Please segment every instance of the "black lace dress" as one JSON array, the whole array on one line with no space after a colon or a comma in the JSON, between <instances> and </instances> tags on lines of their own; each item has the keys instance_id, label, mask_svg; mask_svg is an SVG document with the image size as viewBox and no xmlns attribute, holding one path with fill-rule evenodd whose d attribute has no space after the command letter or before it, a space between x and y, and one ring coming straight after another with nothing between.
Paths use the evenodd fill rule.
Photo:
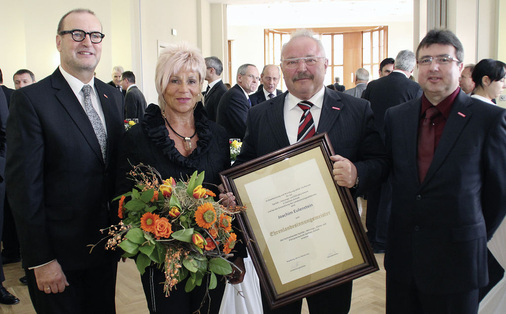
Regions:
<instances>
[{"instance_id":1,"label":"black lace dress","mask_svg":"<svg viewBox=\"0 0 506 314\"><path fill-rule=\"evenodd\" d=\"M126 132L121 144L116 189L118 195L131 190L134 183L125 176L131 169L131 165L136 165L140 163L154 167L161 175L164 180L170 177L186 180L196 170L205 172L204 182L220 185L219 171L220 172L230 167L230 156L228 136L226 132L222 127L207 119L203 109L199 104L194 112L195 122L198 140L196 149L187 157L182 156L175 147L175 142L169 137L160 108L156 105L152 104L147 107L143 121ZM209 299L204 297L206 285L203 281L202 287L196 287L190 294L184 291L184 282L177 285L172 291L169 297L165 297L163 290L164 272L154 267L148 267L141 277L150 313L192 313L201 306L201 302L205 302L201 309L202 313L208 313ZM221 277L217 288L210 291L211 300L210 313L218 313L223 293L225 280ZM209 185L203 186L213 191L218 195L217 186Z\"/></svg>"}]
</instances>

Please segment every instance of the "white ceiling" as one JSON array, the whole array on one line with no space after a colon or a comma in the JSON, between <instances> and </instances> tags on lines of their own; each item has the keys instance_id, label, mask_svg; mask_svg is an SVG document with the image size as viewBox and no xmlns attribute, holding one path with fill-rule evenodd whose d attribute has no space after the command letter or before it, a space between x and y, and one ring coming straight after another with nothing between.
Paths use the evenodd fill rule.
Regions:
<instances>
[{"instance_id":1,"label":"white ceiling","mask_svg":"<svg viewBox=\"0 0 506 314\"><path fill-rule=\"evenodd\" d=\"M413 0L287 0L282 1L268 0L210 0L209 3L228 3L228 26L240 26L269 25L269 27L290 27L294 25L301 27L321 27L336 24L342 25L346 24L355 25L362 22L376 23L413 21Z\"/></svg>"}]
</instances>

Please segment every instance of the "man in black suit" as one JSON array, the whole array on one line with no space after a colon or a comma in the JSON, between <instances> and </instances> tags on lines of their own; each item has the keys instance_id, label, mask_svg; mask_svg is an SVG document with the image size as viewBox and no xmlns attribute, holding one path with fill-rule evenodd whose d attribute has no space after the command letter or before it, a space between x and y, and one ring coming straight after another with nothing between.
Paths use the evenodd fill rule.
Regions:
<instances>
[{"instance_id":1,"label":"man in black suit","mask_svg":"<svg viewBox=\"0 0 506 314\"><path fill-rule=\"evenodd\" d=\"M204 95L204 104L209 119L216 122L217 116L217 110L219 102L222 96L227 92L227 88L222 81L221 76L223 69L223 65L220 59L214 56L205 58L206 66L206 75L205 79L208 83L208 87Z\"/></svg>"},{"instance_id":2,"label":"man in black suit","mask_svg":"<svg viewBox=\"0 0 506 314\"><path fill-rule=\"evenodd\" d=\"M103 35L101 23L92 11L77 8L64 15L58 25L56 43L60 56L60 66L49 76L35 84L19 89L13 93L11 110L7 126L7 139L8 145L6 175L8 196L18 229L23 259L23 265L28 271L28 285L31 299L37 313L115 313L115 287L117 263L116 255L105 250L102 242L91 251L89 245L98 243L103 236L99 230L110 226L115 212L109 207L112 197L118 143L124 130L121 112L123 98L114 88L95 78L93 74L101 56Z\"/></svg>"},{"instance_id":3,"label":"man in black suit","mask_svg":"<svg viewBox=\"0 0 506 314\"><path fill-rule=\"evenodd\" d=\"M251 107L251 102L248 95L257 89L259 78L259 74L256 66L249 64L242 64L237 71L237 84L235 85L223 95L219 103L217 113L217 123L223 126L227 131L230 138L237 138L242 139L244 136L246 128L246 120L248 112Z\"/></svg>"},{"instance_id":4,"label":"man in black suit","mask_svg":"<svg viewBox=\"0 0 506 314\"><path fill-rule=\"evenodd\" d=\"M278 66L274 65L266 65L263 69L260 79L261 84L256 92L250 95L251 104L253 106L262 102L268 99L274 98L276 96L282 94L282 90L276 89L280 79L280 70Z\"/></svg>"},{"instance_id":5,"label":"man in black suit","mask_svg":"<svg viewBox=\"0 0 506 314\"><path fill-rule=\"evenodd\" d=\"M417 47L418 80L423 92L422 97L388 109L385 116L385 139L387 150L392 159L392 207L385 262L387 274L387 313L478 313L478 289L488 283L487 262L487 242L502 221L506 211L506 126L506 111L496 106L491 106L468 96L459 88L459 79L463 66L463 47L458 38L449 30L431 30Z\"/></svg>"},{"instance_id":6,"label":"man in black suit","mask_svg":"<svg viewBox=\"0 0 506 314\"><path fill-rule=\"evenodd\" d=\"M379 134L374 126L373 115L368 101L330 90L323 84L328 63L322 43L313 37L309 30L299 30L291 36L290 41L283 46L281 53L282 60L281 67L288 91L282 95L267 101L252 108L248 116L246 134L243 142L242 151L236 162L240 164L298 142L299 122L304 111L297 105L303 101L309 101L312 105L309 110L312 115L314 125L309 129L320 133L327 132L336 155L332 156L334 180L341 186L351 188L354 194L362 194L386 178L389 168L389 162ZM348 313L351 301L352 281L325 290L307 298L310 313ZM300 313L302 301L301 299L275 310L270 310L264 299L264 313Z\"/></svg>"},{"instance_id":7,"label":"man in black suit","mask_svg":"<svg viewBox=\"0 0 506 314\"><path fill-rule=\"evenodd\" d=\"M388 75L393 72L394 68L395 60L392 58L386 58L382 60L380 64L379 75L380 78Z\"/></svg>"},{"instance_id":8,"label":"man in black suit","mask_svg":"<svg viewBox=\"0 0 506 314\"><path fill-rule=\"evenodd\" d=\"M121 83L122 75L124 71L124 68L121 66L116 66L114 67L113 68L112 73L111 75L112 79L108 84L114 87L123 94L124 97L126 94L126 90L122 88Z\"/></svg>"},{"instance_id":9,"label":"man in black suit","mask_svg":"<svg viewBox=\"0 0 506 314\"><path fill-rule=\"evenodd\" d=\"M0 88L0 238L1 240L4 221L4 217L5 183L4 179L5 177L6 155L6 124L8 115L8 111L7 102L3 89ZM19 299L6 290L2 283L5 281L2 259L0 259L0 303L10 305L19 303Z\"/></svg>"},{"instance_id":10,"label":"man in black suit","mask_svg":"<svg viewBox=\"0 0 506 314\"><path fill-rule=\"evenodd\" d=\"M6 100L7 98L7 104L9 108L10 106L10 98L14 90L9 88L3 84L3 75L1 69L0 70L0 86L3 90Z\"/></svg>"},{"instance_id":11,"label":"man in black suit","mask_svg":"<svg viewBox=\"0 0 506 314\"><path fill-rule=\"evenodd\" d=\"M147 104L146 100L142 92L137 87L134 73L130 71L125 71L122 75L121 85L122 89L126 91L125 100L125 108L124 119L138 119L138 121L142 120L144 115Z\"/></svg>"},{"instance_id":12,"label":"man in black suit","mask_svg":"<svg viewBox=\"0 0 506 314\"><path fill-rule=\"evenodd\" d=\"M383 128L385 111L389 108L419 97L423 94L419 84L409 79L413 71L416 64L416 59L414 53L408 50L402 50L398 54L395 60L395 68L393 72L376 80L370 82L367 86L361 98L371 101L371 108L374 114L374 121L383 138ZM391 199L391 190L389 182L385 182L381 186L370 191L367 196L367 204L366 223L368 236L375 253L384 253L386 248L388 220L390 215Z\"/></svg>"},{"instance_id":13,"label":"man in black suit","mask_svg":"<svg viewBox=\"0 0 506 314\"><path fill-rule=\"evenodd\" d=\"M346 90L345 86L340 84L340 77L335 77L335 83L327 86L327 87L336 91L343 92Z\"/></svg>"}]
</instances>

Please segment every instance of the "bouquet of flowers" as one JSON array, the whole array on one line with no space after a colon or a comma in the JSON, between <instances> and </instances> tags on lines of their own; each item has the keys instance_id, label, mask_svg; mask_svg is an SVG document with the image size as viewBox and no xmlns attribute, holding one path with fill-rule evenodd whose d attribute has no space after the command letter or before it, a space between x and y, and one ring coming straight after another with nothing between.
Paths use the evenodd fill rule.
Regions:
<instances>
[{"instance_id":1,"label":"bouquet of flowers","mask_svg":"<svg viewBox=\"0 0 506 314\"><path fill-rule=\"evenodd\" d=\"M240 208L227 208L214 200L215 194L211 191L202 187L204 172L199 173L195 171L188 181L177 181L172 178L162 180L160 174L152 167L141 164L133 167L129 174L136 184L132 191L119 196L119 206L118 215L121 220L119 224L106 229L109 237L105 248L114 250L119 246L124 252L123 257L135 258L138 269L142 275L148 265L155 264L165 272L164 291L168 297L172 288L178 283L186 279L185 291L189 292L201 285L204 277L209 276L209 289L214 289L217 285L217 275L229 275L234 265L226 259L235 245L237 237L232 228L232 220Z\"/></svg>"},{"instance_id":2,"label":"bouquet of flowers","mask_svg":"<svg viewBox=\"0 0 506 314\"><path fill-rule=\"evenodd\" d=\"M242 144L243 143L239 140L241 139L231 139L229 140L230 148L230 155L231 161L235 161L241 150Z\"/></svg>"},{"instance_id":3,"label":"bouquet of flowers","mask_svg":"<svg viewBox=\"0 0 506 314\"><path fill-rule=\"evenodd\" d=\"M125 119L124 122L124 126L126 131L128 130L134 125L138 122L138 119Z\"/></svg>"}]
</instances>

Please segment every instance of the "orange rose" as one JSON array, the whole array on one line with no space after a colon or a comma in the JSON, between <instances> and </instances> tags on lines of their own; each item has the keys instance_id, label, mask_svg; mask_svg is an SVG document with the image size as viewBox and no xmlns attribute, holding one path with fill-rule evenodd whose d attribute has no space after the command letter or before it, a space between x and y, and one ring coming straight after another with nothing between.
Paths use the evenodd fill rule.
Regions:
<instances>
[{"instance_id":1,"label":"orange rose","mask_svg":"<svg viewBox=\"0 0 506 314\"><path fill-rule=\"evenodd\" d=\"M163 217L155 221L155 236L158 238L162 237L165 238L169 238L172 232L171 225L167 218Z\"/></svg>"}]
</instances>

